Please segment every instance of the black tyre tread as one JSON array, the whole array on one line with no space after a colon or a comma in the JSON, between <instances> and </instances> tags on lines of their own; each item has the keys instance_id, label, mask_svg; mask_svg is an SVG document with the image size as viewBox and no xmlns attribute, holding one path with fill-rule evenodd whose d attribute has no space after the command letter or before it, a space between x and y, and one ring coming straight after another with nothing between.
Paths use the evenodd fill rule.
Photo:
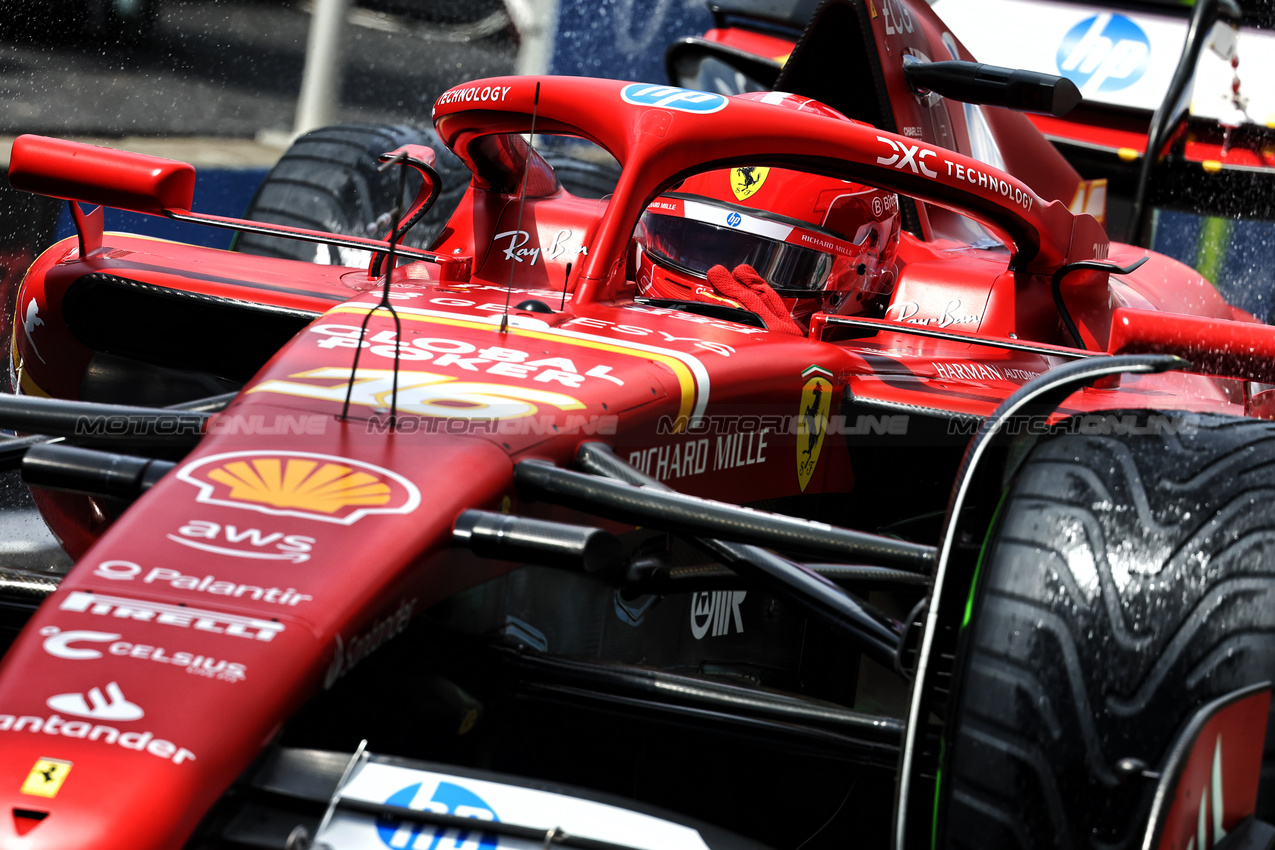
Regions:
<instances>
[{"instance_id":1,"label":"black tyre tread","mask_svg":"<svg viewBox=\"0 0 1275 850\"><path fill-rule=\"evenodd\" d=\"M563 188L577 197L593 199L599 199L613 193L620 175L620 165L615 162L597 162L576 157L561 152L541 151L544 158L553 168Z\"/></svg>"},{"instance_id":2,"label":"black tyre tread","mask_svg":"<svg viewBox=\"0 0 1275 850\"><path fill-rule=\"evenodd\" d=\"M433 207L404 238L405 245L430 248L456 207L470 182L470 171L441 142L431 129L404 125L371 125L351 124L321 128L299 138L270 171L244 215L248 219L350 235L382 237L388 232L388 226L367 230L392 208L398 179L396 171L377 172L378 156L405 144L422 144L433 148L442 187ZM342 252L333 247L255 234L241 234L235 249L253 254L312 261L326 248L328 263L342 263ZM420 183L414 172L409 176L408 191L412 197Z\"/></svg>"},{"instance_id":3,"label":"black tyre tread","mask_svg":"<svg viewBox=\"0 0 1275 850\"><path fill-rule=\"evenodd\" d=\"M970 638L948 777L947 847L1124 847L1140 841L1150 799L1147 782L1119 782L1114 764L1127 756L1157 767L1186 719L1204 702L1244 685L1275 677L1275 424L1202 415L1190 419L1197 430L1174 435L1060 434L1043 440L1023 465L1002 507L1000 524L984 561L981 593Z\"/></svg>"}]
</instances>

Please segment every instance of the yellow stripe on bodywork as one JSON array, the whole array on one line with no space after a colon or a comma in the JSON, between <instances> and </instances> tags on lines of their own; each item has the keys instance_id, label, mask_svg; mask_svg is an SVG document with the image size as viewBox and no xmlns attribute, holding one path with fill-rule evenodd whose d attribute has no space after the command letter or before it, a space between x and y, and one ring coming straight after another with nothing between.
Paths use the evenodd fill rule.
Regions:
<instances>
[{"instance_id":1,"label":"yellow stripe on bodywork","mask_svg":"<svg viewBox=\"0 0 1275 850\"><path fill-rule=\"evenodd\" d=\"M24 362L18 350L17 343L17 332L21 325L15 318L14 332L11 342L11 354L14 371L18 380L18 387L24 395L47 398L52 395L36 384L24 367Z\"/></svg>"},{"instance_id":2,"label":"yellow stripe on bodywork","mask_svg":"<svg viewBox=\"0 0 1275 850\"><path fill-rule=\"evenodd\" d=\"M520 337L564 344L638 357L662 363L672 370L678 381L681 394L678 421L678 431L694 411L697 385L696 379L690 367L677 355L627 346L617 343L571 336L556 332L518 328L511 324L505 332ZM493 331L498 330L492 323L409 312L409 308L396 307L400 319L476 330ZM326 316L341 313L364 315L374 309L366 305L346 303L329 310Z\"/></svg>"}]
</instances>

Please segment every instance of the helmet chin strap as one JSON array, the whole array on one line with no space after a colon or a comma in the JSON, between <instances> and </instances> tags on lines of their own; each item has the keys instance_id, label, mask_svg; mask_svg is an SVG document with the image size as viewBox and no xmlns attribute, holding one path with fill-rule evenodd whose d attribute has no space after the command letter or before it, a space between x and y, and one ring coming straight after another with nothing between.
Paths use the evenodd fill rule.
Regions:
<instances>
[{"instance_id":1,"label":"helmet chin strap","mask_svg":"<svg viewBox=\"0 0 1275 850\"><path fill-rule=\"evenodd\" d=\"M751 266L740 264L731 272L721 265L712 266L707 273L708 281L716 291L739 302L744 308L761 316L769 330L805 337L805 333L792 318L779 295Z\"/></svg>"}]
</instances>

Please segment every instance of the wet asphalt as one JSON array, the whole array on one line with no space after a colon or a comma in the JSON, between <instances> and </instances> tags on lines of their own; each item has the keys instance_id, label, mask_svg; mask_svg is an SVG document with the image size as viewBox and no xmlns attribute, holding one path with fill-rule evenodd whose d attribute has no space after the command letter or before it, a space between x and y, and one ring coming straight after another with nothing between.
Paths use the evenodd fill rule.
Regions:
<instances>
[{"instance_id":1,"label":"wet asphalt","mask_svg":"<svg viewBox=\"0 0 1275 850\"><path fill-rule=\"evenodd\" d=\"M0 166L6 166L11 136L28 133L79 138L192 162L201 168L244 169L255 179L281 155L292 132L310 19L308 3L285 0L161 0L152 36L134 43L110 40L93 30L85 0L0 0ZM367 0L353 7L345 32L345 61L336 122L427 123L430 103L447 88L468 79L513 73L517 52L516 39L498 0L474 0L461 4L430 0ZM16 472L0 472L0 569L63 573L71 563L42 522ZM33 254L51 241L57 203L0 187L0 285L9 286Z\"/></svg>"},{"instance_id":2,"label":"wet asphalt","mask_svg":"<svg viewBox=\"0 0 1275 850\"><path fill-rule=\"evenodd\" d=\"M300 86L310 17L308 3L279 0L162 0L153 36L138 45L110 40L85 25L86 14L73 5L48 21L5 25L0 32L0 134L34 133L85 136L197 136L244 139L291 131ZM423 14L429 3L405 5L408 11L354 6L345 33L345 66L339 104L338 121L427 122L430 103L444 90L464 80L513 72L517 47L499 8L467 3L473 13L440 21Z\"/></svg>"}]
</instances>

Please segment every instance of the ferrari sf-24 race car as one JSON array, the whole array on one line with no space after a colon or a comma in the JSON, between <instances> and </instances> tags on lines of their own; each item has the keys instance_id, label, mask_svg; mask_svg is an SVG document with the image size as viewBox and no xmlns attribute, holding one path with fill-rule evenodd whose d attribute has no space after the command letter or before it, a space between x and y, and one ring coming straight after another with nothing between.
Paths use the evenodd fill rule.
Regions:
<instances>
[{"instance_id":1,"label":"ferrari sf-24 race car","mask_svg":"<svg viewBox=\"0 0 1275 850\"><path fill-rule=\"evenodd\" d=\"M453 87L434 106L438 137L473 173L469 189L429 249L398 244L440 191L433 150L411 144L385 154L394 174L419 173L419 192L382 241L192 212L193 168L181 163L28 135L13 144L12 185L70 201L78 232L36 260L18 293L12 361L16 394L0 401L1 424L25 434L0 445L76 565L65 577L4 573L5 626L17 632L0 663L0 848L334 847L574 847L933 846L1266 846L1262 774L1274 637L1275 331L1226 304L1199 274L1167 258L1108 240L1100 224L1057 201L1075 175L1059 164L1049 198L1012 173L970 157L962 113L877 72L891 106L921 115L898 133L789 94L721 95L639 83L548 76L483 80ZM368 268L313 264L108 233L84 202L370 252ZM606 149L624 168L609 200L572 197L523 134L577 135ZM991 123L1016 152L1049 148L1033 129L998 111ZM915 8L916 38L939 39L937 22ZM896 36L868 20L885 57Z\"/></svg>"}]
</instances>

